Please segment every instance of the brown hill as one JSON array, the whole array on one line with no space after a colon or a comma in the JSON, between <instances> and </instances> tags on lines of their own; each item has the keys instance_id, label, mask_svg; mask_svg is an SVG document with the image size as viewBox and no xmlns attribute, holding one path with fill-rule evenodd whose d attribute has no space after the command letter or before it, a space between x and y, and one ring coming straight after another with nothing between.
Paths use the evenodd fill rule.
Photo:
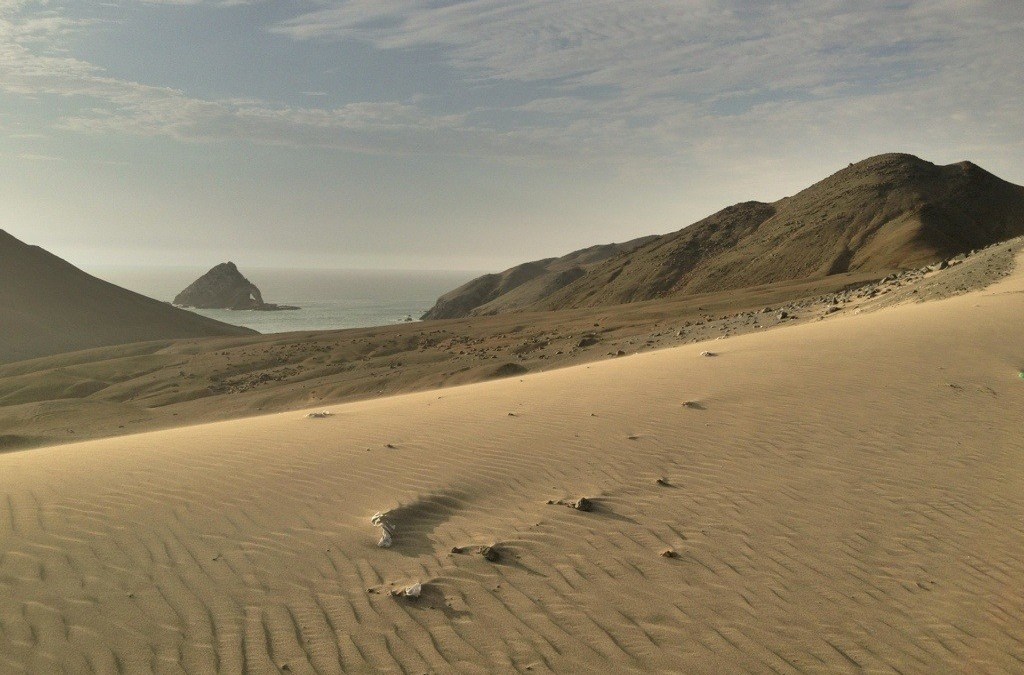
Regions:
<instances>
[{"instance_id":1,"label":"brown hill","mask_svg":"<svg viewBox=\"0 0 1024 675\"><path fill-rule=\"evenodd\" d=\"M849 166L795 195L772 203L747 202L734 205L675 233L657 237L631 250L621 251L587 268L566 283L539 289L529 298L502 298L511 292L495 287L482 303L472 291L491 277L504 278L512 272L547 262L528 263L498 275L484 276L442 297L425 318L449 318L506 311L556 309L611 305L672 296L728 290L788 280L818 278L842 272L865 272L913 268L1024 233L1024 188L1002 180L968 161L941 167L907 154L883 154Z\"/></svg>"},{"instance_id":2,"label":"brown hill","mask_svg":"<svg viewBox=\"0 0 1024 675\"><path fill-rule=\"evenodd\" d=\"M0 362L9 362L88 348L160 339L217 336L254 335L254 331L218 322L116 286L92 276L38 247L27 245L0 229Z\"/></svg>"},{"instance_id":3,"label":"brown hill","mask_svg":"<svg viewBox=\"0 0 1024 675\"><path fill-rule=\"evenodd\" d=\"M525 263L496 274L488 274L477 278L442 296L433 307L422 316L424 320L449 318L473 315L487 315L529 307L585 275L588 270L611 258L634 250L657 239L657 236L649 236L618 244L598 245L575 251L564 256Z\"/></svg>"}]
</instances>

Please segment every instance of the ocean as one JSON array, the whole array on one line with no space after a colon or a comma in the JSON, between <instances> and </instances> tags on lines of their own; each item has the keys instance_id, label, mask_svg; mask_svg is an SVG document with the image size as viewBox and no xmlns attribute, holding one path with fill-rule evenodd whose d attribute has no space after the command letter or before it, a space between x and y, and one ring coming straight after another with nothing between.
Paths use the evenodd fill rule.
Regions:
<instances>
[{"instance_id":1,"label":"ocean","mask_svg":"<svg viewBox=\"0 0 1024 675\"><path fill-rule=\"evenodd\" d=\"M288 311L189 310L213 319L267 333L380 326L403 322L408 316L416 320L431 307L439 296L478 276L482 272L458 271L361 270L310 270L259 268L241 268L242 273L261 290L264 300L269 303L300 306L300 310ZM95 276L155 299L170 302L177 294L205 272L205 268L168 267L164 268L121 267L103 267L86 270Z\"/></svg>"}]
</instances>

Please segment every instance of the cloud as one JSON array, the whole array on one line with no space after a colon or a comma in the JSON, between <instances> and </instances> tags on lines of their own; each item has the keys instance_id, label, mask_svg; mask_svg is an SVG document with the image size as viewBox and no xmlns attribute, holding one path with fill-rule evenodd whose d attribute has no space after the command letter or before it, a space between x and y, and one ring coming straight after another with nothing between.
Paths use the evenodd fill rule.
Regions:
<instances>
[{"instance_id":1,"label":"cloud","mask_svg":"<svg viewBox=\"0 0 1024 675\"><path fill-rule=\"evenodd\" d=\"M469 0L441 3L430 0L347 0L334 2L281 23L270 29L298 40L362 40L382 50L440 49L448 62L474 80L498 84L511 81L533 85L538 95L514 108L524 125L540 133L564 123L568 132L628 133L642 151L646 142L686 145L705 133L741 132L747 137L766 127L803 124L809 130L833 120L865 126L873 119L889 123L891 133L939 124L1005 139L1021 132L1019 105L1024 97L1024 4L1014 1L893 0L855 4L842 0L793 0L755 4L742 0L590 0L584 4L543 0ZM890 113L902 109L902 121Z\"/></svg>"},{"instance_id":2,"label":"cloud","mask_svg":"<svg viewBox=\"0 0 1024 675\"><path fill-rule=\"evenodd\" d=\"M190 142L235 141L277 145L330 147L377 153L442 153L567 161L704 162L715 153L767 158L778 152L856 151L857 147L919 147L944 143L951 147L1022 148L1024 5L1017 1L889 0L861 4L838 0L782 0L770 4L735 0L520 0L512 4L503 0L319 0L315 8L267 28L273 33L315 45L322 41L357 41L416 60L428 49L455 70L460 101L441 101L429 91L401 101L354 102L333 107L314 105L324 92L306 91L297 102L200 98L185 91L109 77L103 69L66 53L66 37L91 26L40 0L0 0L0 92L29 97L53 96L76 102L57 124L61 130L163 136ZM162 3L214 7L244 0L132 0L138 5Z\"/></svg>"}]
</instances>

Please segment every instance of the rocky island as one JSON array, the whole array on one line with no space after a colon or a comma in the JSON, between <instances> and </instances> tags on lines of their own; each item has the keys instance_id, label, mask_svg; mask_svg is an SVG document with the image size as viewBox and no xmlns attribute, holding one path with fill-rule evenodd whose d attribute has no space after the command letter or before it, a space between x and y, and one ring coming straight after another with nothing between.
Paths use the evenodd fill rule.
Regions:
<instances>
[{"instance_id":1,"label":"rocky island","mask_svg":"<svg viewBox=\"0 0 1024 675\"><path fill-rule=\"evenodd\" d=\"M235 264L231 261L217 265L191 284L174 298L173 305L202 309L219 309L268 311L296 310L300 307L265 303L259 288L242 275Z\"/></svg>"}]
</instances>

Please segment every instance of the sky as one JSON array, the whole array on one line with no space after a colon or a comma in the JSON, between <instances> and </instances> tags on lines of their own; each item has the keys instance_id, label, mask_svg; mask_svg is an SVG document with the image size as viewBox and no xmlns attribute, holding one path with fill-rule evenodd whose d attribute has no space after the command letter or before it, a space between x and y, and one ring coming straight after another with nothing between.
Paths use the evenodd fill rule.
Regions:
<instances>
[{"instance_id":1,"label":"sky","mask_svg":"<svg viewBox=\"0 0 1024 675\"><path fill-rule=\"evenodd\" d=\"M107 265L208 265L230 259L244 266L491 270L596 244L673 231L740 200L777 200L869 155L900 150L943 164L969 159L1009 181L1024 182L1024 0L264 0L0 0L0 228L84 267Z\"/></svg>"}]
</instances>

